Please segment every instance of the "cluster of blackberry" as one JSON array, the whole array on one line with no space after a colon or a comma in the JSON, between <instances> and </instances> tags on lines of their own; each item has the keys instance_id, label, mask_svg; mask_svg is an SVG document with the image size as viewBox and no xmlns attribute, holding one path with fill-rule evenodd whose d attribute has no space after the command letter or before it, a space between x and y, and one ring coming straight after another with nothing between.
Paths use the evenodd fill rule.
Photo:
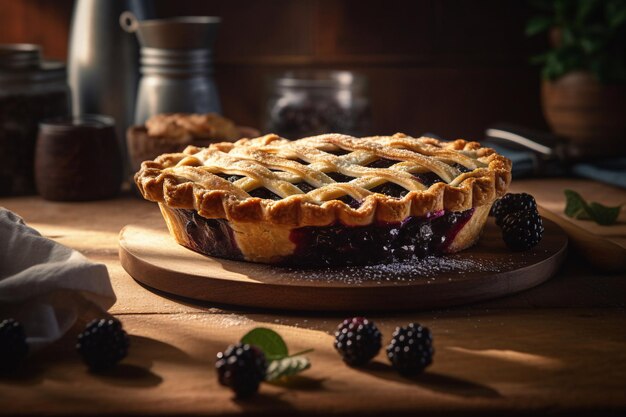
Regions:
<instances>
[{"instance_id":1,"label":"cluster of blackberry","mask_svg":"<svg viewBox=\"0 0 626 417\"><path fill-rule=\"evenodd\" d=\"M396 328L386 349L387 356L393 367L401 374L407 376L415 375L421 372L432 363L434 352L431 333L429 329L416 323L411 323L406 326ZM363 317L354 317L343 321L335 332L334 346L347 364L351 366L358 366L363 365L375 357L381 349L381 334L374 323Z\"/></svg>"},{"instance_id":2,"label":"cluster of blackberry","mask_svg":"<svg viewBox=\"0 0 626 417\"><path fill-rule=\"evenodd\" d=\"M496 224L502 228L502 234L505 244L512 250L520 251L529 249L537 245L542 240L544 229L542 219L538 212L536 201L531 195L525 193L515 194L510 193L495 202L490 213L495 216Z\"/></svg>"},{"instance_id":3,"label":"cluster of blackberry","mask_svg":"<svg viewBox=\"0 0 626 417\"><path fill-rule=\"evenodd\" d=\"M115 319L96 319L87 325L84 331L79 334L76 347L83 360L90 369L97 372L112 368L128 354L129 340L127 333L123 330L121 322ZM15 371L28 355L29 350L23 325L11 317L0 322L0 372L4 373Z\"/></svg>"},{"instance_id":4,"label":"cluster of blackberry","mask_svg":"<svg viewBox=\"0 0 626 417\"><path fill-rule=\"evenodd\" d=\"M257 392L260 384L266 377L268 364L264 354L260 349L252 345L240 343L230 346L224 351L217 354L216 367L220 384L233 390L237 398L248 398ZM431 334L428 328L415 323L411 323L406 326L396 328L387 349L387 356L394 368L401 374L407 376L415 375L421 372L432 363L432 358L434 353ZM360 366L365 364L375 357L382 347L382 335L374 323L363 317L354 317L345 320L339 325L335 333L334 347L340 354L345 362L351 366Z\"/></svg>"}]
</instances>

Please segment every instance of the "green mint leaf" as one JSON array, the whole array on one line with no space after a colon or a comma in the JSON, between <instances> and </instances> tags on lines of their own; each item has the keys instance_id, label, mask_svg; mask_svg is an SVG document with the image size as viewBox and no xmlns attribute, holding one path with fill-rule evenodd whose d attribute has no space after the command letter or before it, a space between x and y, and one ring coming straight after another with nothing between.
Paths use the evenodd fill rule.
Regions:
<instances>
[{"instance_id":1,"label":"green mint leaf","mask_svg":"<svg viewBox=\"0 0 626 417\"><path fill-rule=\"evenodd\" d=\"M277 360L270 361L266 374L266 381L274 381L286 377L292 376L310 368L311 365L309 359L303 356L296 356L292 357L287 357Z\"/></svg>"},{"instance_id":2,"label":"green mint leaf","mask_svg":"<svg viewBox=\"0 0 626 417\"><path fill-rule=\"evenodd\" d=\"M596 202L587 203L581 195L572 190L565 190L566 204L564 213L569 217L581 220L592 220L601 225L610 225L616 222L622 206L609 207Z\"/></svg>"},{"instance_id":3,"label":"green mint leaf","mask_svg":"<svg viewBox=\"0 0 626 417\"><path fill-rule=\"evenodd\" d=\"M242 343L253 345L262 350L268 362L268 367L266 375L266 381L272 381L291 376L310 368L310 360L302 355L313 350L308 349L289 356L287 345L281 336L271 329L258 327L253 329L244 335L241 340Z\"/></svg>"},{"instance_id":4,"label":"green mint leaf","mask_svg":"<svg viewBox=\"0 0 626 417\"><path fill-rule=\"evenodd\" d=\"M596 202L589 203L589 207L592 213L592 217L595 222L601 225L610 225L616 222L620 212L621 206L612 207L608 207Z\"/></svg>"},{"instance_id":5,"label":"green mint leaf","mask_svg":"<svg viewBox=\"0 0 626 417\"><path fill-rule=\"evenodd\" d=\"M263 351L267 360L270 361L279 360L288 356L288 349L286 344L281 336L271 329L258 327L260 328L254 328L242 337L241 342L247 344L254 345Z\"/></svg>"},{"instance_id":6,"label":"green mint leaf","mask_svg":"<svg viewBox=\"0 0 626 417\"><path fill-rule=\"evenodd\" d=\"M566 199L566 206L564 212L567 216L573 218L577 219L584 220L590 219L589 208L585 200L576 192L572 190L567 189L564 191Z\"/></svg>"}]
</instances>

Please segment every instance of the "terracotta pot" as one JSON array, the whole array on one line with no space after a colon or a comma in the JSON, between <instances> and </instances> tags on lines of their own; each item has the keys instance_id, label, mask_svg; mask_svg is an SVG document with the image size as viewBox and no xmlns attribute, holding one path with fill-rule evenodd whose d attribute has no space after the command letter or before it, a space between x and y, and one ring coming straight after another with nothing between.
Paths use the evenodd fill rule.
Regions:
<instances>
[{"instance_id":1,"label":"terracotta pot","mask_svg":"<svg viewBox=\"0 0 626 417\"><path fill-rule=\"evenodd\" d=\"M621 153L626 153L626 85L604 85L600 83L588 72L579 71L570 73L554 81L544 80L542 86L542 103L544 115L553 132L569 140L576 147L582 149L581 153L586 153L603 148L609 150L614 154L616 150Z\"/></svg>"}]
</instances>

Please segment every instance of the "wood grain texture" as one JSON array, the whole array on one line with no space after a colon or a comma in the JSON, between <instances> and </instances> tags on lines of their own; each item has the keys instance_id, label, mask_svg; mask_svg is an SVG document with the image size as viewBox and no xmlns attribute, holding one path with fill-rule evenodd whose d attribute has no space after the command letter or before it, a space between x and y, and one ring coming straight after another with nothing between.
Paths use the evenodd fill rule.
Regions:
<instances>
[{"instance_id":1,"label":"wood grain texture","mask_svg":"<svg viewBox=\"0 0 626 417\"><path fill-rule=\"evenodd\" d=\"M35 357L28 372L12 378L0 378L0 389L4 399L0 415L90 415L118 415L201 416L234 415L311 416L315 415L448 416L620 416L626 411L623 389L626 378L626 350L620 349L626 342L622 329L626 324L624 312L596 309L540 309L532 311L506 311L466 310L396 316L371 316L387 340L397 325L412 319L428 326L434 334L435 362L424 374L414 378L402 378L392 370L382 351L369 366L351 369L343 364L332 346L334 328L343 317L263 316L255 313L137 314L119 316L131 336L130 355L115 372L103 375L89 373L76 357L70 339ZM262 384L259 395L247 401L236 401L229 390L219 386L214 368L215 355L255 326L268 327L282 334L292 352L311 348L312 368L288 383Z\"/></svg>"},{"instance_id":2,"label":"wood grain texture","mask_svg":"<svg viewBox=\"0 0 626 417\"><path fill-rule=\"evenodd\" d=\"M0 415L73 416L121 415L261 415L292 416L296 415L493 416L622 416L626 414L624 390L626 383L626 281L624 275L608 275L585 263L579 256L570 256L557 276L528 291L472 305L423 311L367 314L381 330L385 344L396 326L416 321L430 328L434 334L435 360L424 375L410 379L399 377L389 366L383 351L366 368L345 367L332 347L333 331L347 313L267 312L212 303L197 303L147 290L130 277L120 265L118 255L118 233L128 223L160 227L161 217L156 205L128 196L118 199L77 204L49 202L37 197L3 198L0 205L23 216L26 222L51 239L80 251L92 260L106 264L118 299L110 312L120 319L131 336L130 355L115 372L105 375L88 373L74 351L76 329L50 349L32 355L25 370L11 377L0 376ZM287 384L263 384L259 396L247 402L236 401L229 390L219 386L214 368L215 354L256 326L270 327L283 335L292 352L312 348L312 368ZM536 189L562 186L557 180L516 181L515 188L535 193ZM596 183L570 181L584 195L593 191ZM626 198L626 192L614 189L611 198ZM537 192L540 205L550 202Z\"/></svg>"},{"instance_id":3,"label":"wood grain texture","mask_svg":"<svg viewBox=\"0 0 626 417\"><path fill-rule=\"evenodd\" d=\"M431 270L397 272L391 269L336 268L319 271L296 270L260 264L232 261L200 255L177 244L169 235L165 227L154 229L129 225L120 232L120 262L131 276L146 285L171 294L209 302L275 309L322 311L379 311L439 308L485 300L515 293L540 284L555 274L566 255L567 238L557 225L545 220L546 231L541 243L527 252L510 252L504 245L500 237L500 231L491 218L478 244L470 249L449 257L457 262L432 263Z\"/></svg>"}]
</instances>

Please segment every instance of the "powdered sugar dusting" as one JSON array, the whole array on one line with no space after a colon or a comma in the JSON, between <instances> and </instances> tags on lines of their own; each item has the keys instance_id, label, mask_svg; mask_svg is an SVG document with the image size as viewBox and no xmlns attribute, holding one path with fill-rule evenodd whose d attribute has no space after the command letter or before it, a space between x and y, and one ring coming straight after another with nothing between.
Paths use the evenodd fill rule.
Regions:
<instances>
[{"instance_id":1,"label":"powdered sugar dusting","mask_svg":"<svg viewBox=\"0 0 626 417\"><path fill-rule=\"evenodd\" d=\"M471 273L495 273L510 269L515 266L515 262L504 259L492 260L464 255L465 256L453 256L431 257L403 262L363 266L354 266L339 268L307 269L298 270L289 268L287 272L295 279L347 284L375 283L379 284L409 282L420 280L430 283L438 279L446 279L450 281L457 277Z\"/></svg>"},{"instance_id":2,"label":"powdered sugar dusting","mask_svg":"<svg viewBox=\"0 0 626 417\"><path fill-rule=\"evenodd\" d=\"M251 320L243 316L233 314L214 316L215 321L217 321L217 325L225 328L245 325L251 323Z\"/></svg>"},{"instance_id":3,"label":"powdered sugar dusting","mask_svg":"<svg viewBox=\"0 0 626 417\"><path fill-rule=\"evenodd\" d=\"M204 322L212 324L222 328L226 328L250 324L252 321L246 317L235 314L226 314L222 313L216 314L199 314L185 313L187 314L172 315L171 320L178 321L178 320L187 321L191 320Z\"/></svg>"}]
</instances>

